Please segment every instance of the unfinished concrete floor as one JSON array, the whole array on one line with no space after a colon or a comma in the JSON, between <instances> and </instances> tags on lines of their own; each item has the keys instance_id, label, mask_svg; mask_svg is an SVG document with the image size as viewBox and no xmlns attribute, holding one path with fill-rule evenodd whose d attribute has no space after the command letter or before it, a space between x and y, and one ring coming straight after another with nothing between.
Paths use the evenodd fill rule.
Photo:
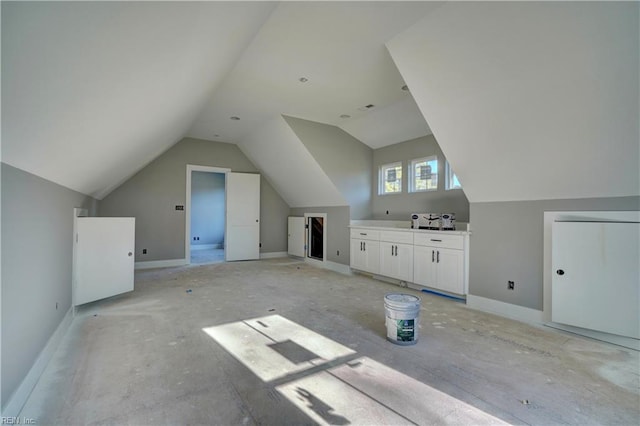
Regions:
<instances>
[{"instance_id":1,"label":"unfinished concrete floor","mask_svg":"<svg viewBox=\"0 0 640 426\"><path fill-rule=\"evenodd\" d=\"M83 306L20 415L44 424L164 424L271 425L328 423L337 424L468 424L501 423L545 425L554 424L639 424L639 352L542 327L534 327L472 310L455 301L398 287L363 276L345 276L286 258L251 262L226 263L136 272L135 292ZM398 346L386 341L383 301L386 292L401 292L421 296L419 340L415 346Z\"/></svg>"}]
</instances>

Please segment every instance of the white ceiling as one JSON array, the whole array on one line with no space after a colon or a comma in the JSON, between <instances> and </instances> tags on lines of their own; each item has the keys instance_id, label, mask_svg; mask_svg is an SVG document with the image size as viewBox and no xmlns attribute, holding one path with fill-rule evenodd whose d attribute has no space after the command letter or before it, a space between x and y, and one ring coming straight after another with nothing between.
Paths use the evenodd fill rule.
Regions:
<instances>
[{"instance_id":1,"label":"white ceiling","mask_svg":"<svg viewBox=\"0 0 640 426\"><path fill-rule=\"evenodd\" d=\"M442 2L392 2L2 2L2 141L2 161L81 192L101 198L184 136L236 143L273 118L284 114L339 126L373 148L431 133L408 93L400 89L404 83L384 44L436 7ZM361 112L359 108L372 103L376 108ZM309 82L301 83L299 77L307 77ZM351 119L339 118L343 114L351 115ZM242 118L231 122L231 116Z\"/></svg>"},{"instance_id":2,"label":"white ceiling","mask_svg":"<svg viewBox=\"0 0 640 426\"><path fill-rule=\"evenodd\" d=\"M216 91L188 133L192 137L238 143L255 128L276 116L283 114L338 126L374 149L431 133L408 92L400 90L404 83L385 46L385 42L437 7L441 3L430 2L286 2L278 5L236 65ZM372 132L370 127L385 128L385 133ZM358 109L370 104L376 105L372 109L364 111ZM302 77L309 79L305 84L298 80ZM241 117L239 121L230 120L231 116ZM343 114L350 115L350 119L340 118ZM396 113L386 115L382 111Z\"/></svg>"}]
</instances>

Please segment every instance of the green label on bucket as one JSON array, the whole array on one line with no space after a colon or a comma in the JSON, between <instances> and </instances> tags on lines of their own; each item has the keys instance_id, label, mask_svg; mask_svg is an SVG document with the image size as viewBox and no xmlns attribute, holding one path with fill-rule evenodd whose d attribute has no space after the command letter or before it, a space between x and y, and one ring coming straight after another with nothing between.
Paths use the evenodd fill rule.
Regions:
<instances>
[{"instance_id":1,"label":"green label on bucket","mask_svg":"<svg viewBox=\"0 0 640 426\"><path fill-rule=\"evenodd\" d=\"M414 341L414 320L412 319L410 320L397 320L397 341Z\"/></svg>"}]
</instances>

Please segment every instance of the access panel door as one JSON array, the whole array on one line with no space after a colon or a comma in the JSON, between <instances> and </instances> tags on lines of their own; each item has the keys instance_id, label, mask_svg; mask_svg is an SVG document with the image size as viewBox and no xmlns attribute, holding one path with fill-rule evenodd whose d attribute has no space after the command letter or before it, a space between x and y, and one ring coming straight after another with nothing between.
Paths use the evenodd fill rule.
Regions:
<instances>
[{"instance_id":1,"label":"access panel door","mask_svg":"<svg viewBox=\"0 0 640 426\"><path fill-rule=\"evenodd\" d=\"M260 175L243 173L228 173L226 183L227 202L225 256L226 261L250 260L259 259L260 231Z\"/></svg>"},{"instance_id":2,"label":"access panel door","mask_svg":"<svg viewBox=\"0 0 640 426\"><path fill-rule=\"evenodd\" d=\"M305 257L305 217L288 216L288 254L294 256L301 257Z\"/></svg>"},{"instance_id":3,"label":"access panel door","mask_svg":"<svg viewBox=\"0 0 640 426\"><path fill-rule=\"evenodd\" d=\"M640 334L639 316L640 312L639 293L640 223L570 222L554 222L552 231L552 321L560 323L638 339Z\"/></svg>"},{"instance_id":4,"label":"access panel door","mask_svg":"<svg viewBox=\"0 0 640 426\"><path fill-rule=\"evenodd\" d=\"M79 305L109 297L134 290L134 265L135 233L135 218L113 218L81 217L77 218L75 287L74 292L74 305Z\"/></svg>"}]
</instances>

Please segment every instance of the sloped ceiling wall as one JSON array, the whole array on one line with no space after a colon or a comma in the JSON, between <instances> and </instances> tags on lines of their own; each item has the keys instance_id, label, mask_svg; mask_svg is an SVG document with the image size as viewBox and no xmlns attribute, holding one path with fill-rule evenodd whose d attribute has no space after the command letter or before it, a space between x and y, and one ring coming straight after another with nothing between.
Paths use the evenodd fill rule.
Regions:
<instances>
[{"instance_id":1,"label":"sloped ceiling wall","mask_svg":"<svg viewBox=\"0 0 640 426\"><path fill-rule=\"evenodd\" d=\"M349 205L347 201L287 123L281 115L268 121L240 142L238 146L276 189L280 195L290 207L337 206Z\"/></svg>"},{"instance_id":2,"label":"sloped ceiling wall","mask_svg":"<svg viewBox=\"0 0 640 426\"><path fill-rule=\"evenodd\" d=\"M389 51L447 158L458 175L470 202L627 196L640 194L639 161L639 4L635 2L573 3L519 2L463 3L451 2L441 7L387 43Z\"/></svg>"},{"instance_id":3,"label":"sloped ceiling wall","mask_svg":"<svg viewBox=\"0 0 640 426\"><path fill-rule=\"evenodd\" d=\"M2 161L83 193L100 198L183 137L214 90L235 63L274 8L274 4L265 2L44 2L2 2Z\"/></svg>"}]
</instances>

